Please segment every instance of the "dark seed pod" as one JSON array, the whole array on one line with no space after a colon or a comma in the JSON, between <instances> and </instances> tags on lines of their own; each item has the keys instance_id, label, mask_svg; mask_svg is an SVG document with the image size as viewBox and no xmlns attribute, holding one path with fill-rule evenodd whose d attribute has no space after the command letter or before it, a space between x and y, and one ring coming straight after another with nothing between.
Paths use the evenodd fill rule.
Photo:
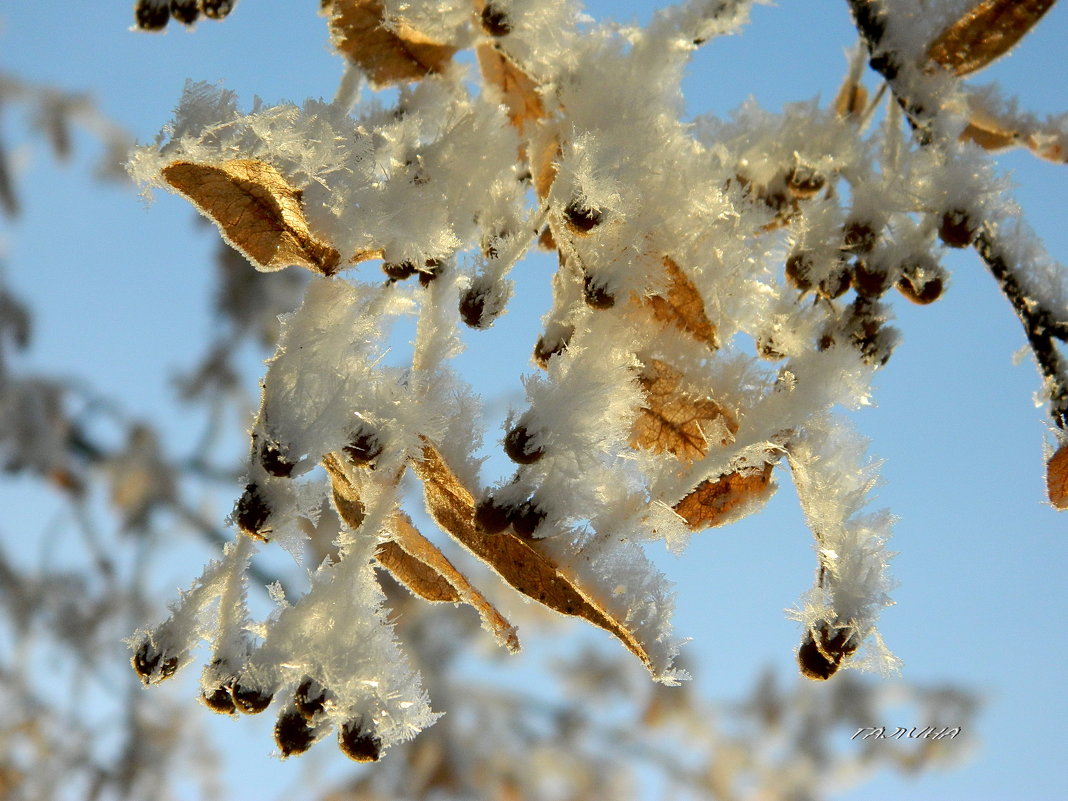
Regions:
<instances>
[{"instance_id":1,"label":"dark seed pod","mask_svg":"<svg viewBox=\"0 0 1068 801\"><path fill-rule=\"evenodd\" d=\"M547 516L546 512L538 508L534 503L527 501L514 510L511 516L511 524L515 533L522 537L531 538Z\"/></svg>"},{"instance_id":2,"label":"dark seed pod","mask_svg":"<svg viewBox=\"0 0 1068 801\"><path fill-rule=\"evenodd\" d=\"M843 660L856 651L859 643L848 629L834 627L833 634L825 624L821 624L814 637L812 631L806 632L805 638L798 652L798 662L802 675L813 680L826 680L838 670Z\"/></svg>"},{"instance_id":3,"label":"dark seed pod","mask_svg":"<svg viewBox=\"0 0 1068 801\"><path fill-rule=\"evenodd\" d=\"M843 230L843 248L851 252L861 254L869 253L874 247L877 237L877 233L872 223L864 220L852 220L847 222Z\"/></svg>"},{"instance_id":4,"label":"dark seed pod","mask_svg":"<svg viewBox=\"0 0 1068 801\"><path fill-rule=\"evenodd\" d=\"M399 281L407 279L416 273L416 266L410 261L405 261L401 262L384 262L382 265L383 272L393 281Z\"/></svg>"},{"instance_id":5,"label":"dark seed pod","mask_svg":"<svg viewBox=\"0 0 1068 801\"><path fill-rule=\"evenodd\" d=\"M896 285L898 290L911 302L921 305L926 305L940 298L945 288L944 273L938 264L928 259L923 259L918 262L905 266L902 270L902 275Z\"/></svg>"},{"instance_id":6,"label":"dark seed pod","mask_svg":"<svg viewBox=\"0 0 1068 801\"><path fill-rule=\"evenodd\" d=\"M177 656L170 656L156 647L149 639L145 639L140 644L131 661L133 667L145 685L157 683L173 676L177 670L179 660Z\"/></svg>"},{"instance_id":7,"label":"dark seed pod","mask_svg":"<svg viewBox=\"0 0 1068 801\"><path fill-rule=\"evenodd\" d=\"M245 714L257 714L266 710L270 705L273 699L273 693L253 686L243 686L239 681L234 683L231 689L231 693L236 709Z\"/></svg>"},{"instance_id":8,"label":"dark seed pod","mask_svg":"<svg viewBox=\"0 0 1068 801\"><path fill-rule=\"evenodd\" d=\"M504 36L511 32L511 24L506 14L492 3L487 3L482 12L481 17L481 24L484 31L491 36L498 37Z\"/></svg>"},{"instance_id":9,"label":"dark seed pod","mask_svg":"<svg viewBox=\"0 0 1068 801\"><path fill-rule=\"evenodd\" d=\"M199 15L198 0L171 0L171 15L180 22L186 25L191 25L198 19Z\"/></svg>"},{"instance_id":10,"label":"dark seed pod","mask_svg":"<svg viewBox=\"0 0 1068 801\"><path fill-rule=\"evenodd\" d=\"M523 424L511 429L504 439L504 449L506 454L513 461L519 464L533 464L542 458L544 454L543 449L531 447L532 436Z\"/></svg>"},{"instance_id":11,"label":"dark seed pod","mask_svg":"<svg viewBox=\"0 0 1068 801\"><path fill-rule=\"evenodd\" d=\"M230 688L226 685L221 685L213 690L203 692L201 696L202 701L211 711L221 714L232 715L236 714L237 710Z\"/></svg>"},{"instance_id":12,"label":"dark seed pod","mask_svg":"<svg viewBox=\"0 0 1068 801\"><path fill-rule=\"evenodd\" d=\"M355 761L363 763L379 761L381 754L381 741L374 732L364 728L362 719L357 719L343 724L339 729L339 746L344 754Z\"/></svg>"},{"instance_id":13,"label":"dark seed pod","mask_svg":"<svg viewBox=\"0 0 1068 801\"><path fill-rule=\"evenodd\" d=\"M565 207L564 214L567 227L574 233L580 235L585 235L589 233L596 227L602 223L604 215L601 210L594 208L587 208L580 205L577 201L573 200Z\"/></svg>"},{"instance_id":14,"label":"dark seed pod","mask_svg":"<svg viewBox=\"0 0 1068 801\"><path fill-rule=\"evenodd\" d=\"M383 448L377 434L364 430L360 430L355 434L350 442L342 449L352 463L359 467L373 467L373 463L382 452Z\"/></svg>"},{"instance_id":15,"label":"dark seed pod","mask_svg":"<svg viewBox=\"0 0 1068 801\"><path fill-rule=\"evenodd\" d=\"M425 261L425 265L423 269L419 270L418 275L418 279L421 286L426 287L441 274L442 265L441 262L435 259L429 259Z\"/></svg>"},{"instance_id":16,"label":"dark seed pod","mask_svg":"<svg viewBox=\"0 0 1068 801\"><path fill-rule=\"evenodd\" d=\"M812 288L811 272L813 268L811 255L803 251L798 251L791 254L787 259L785 265L785 276L788 282L801 292L806 292Z\"/></svg>"},{"instance_id":17,"label":"dark seed pod","mask_svg":"<svg viewBox=\"0 0 1068 801\"><path fill-rule=\"evenodd\" d=\"M976 236L977 229L968 212L961 209L953 209L943 213L939 227L939 237L946 246L954 248L964 248L969 246Z\"/></svg>"},{"instance_id":18,"label":"dark seed pod","mask_svg":"<svg viewBox=\"0 0 1068 801\"><path fill-rule=\"evenodd\" d=\"M221 19L227 16L231 11L236 0L201 0L202 9L205 16L212 19Z\"/></svg>"},{"instance_id":19,"label":"dark seed pod","mask_svg":"<svg viewBox=\"0 0 1068 801\"><path fill-rule=\"evenodd\" d=\"M324 711L327 698L327 690L317 681L307 676L299 686L294 695L294 704L298 712L310 723L318 715Z\"/></svg>"},{"instance_id":20,"label":"dark seed pod","mask_svg":"<svg viewBox=\"0 0 1068 801\"><path fill-rule=\"evenodd\" d=\"M857 261L854 265L852 273L852 284L858 295L874 299L879 297L890 288L890 280L886 271L876 266L870 266L862 261Z\"/></svg>"},{"instance_id":21,"label":"dark seed pod","mask_svg":"<svg viewBox=\"0 0 1068 801\"><path fill-rule=\"evenodd\" d=\"M279 716L275 726L274 734L276 743L284 757L301 754L307 751L315 741L315 728L310 726L298 710L287 707Z\"/></svg>"},{"instance_id":22,"label":"dark seed pod","mask_svg":"<svg viewBox=\"0 0 1068 801\"><path fill-rule=\"evenodd\" d=\"M483 320L485 309L486 297L485 290L480 287L470 287L461 297L459 309L461 317L465 324L473 328L480 329L486 327Z\"/></svg>"},{"instance_id":23,"label":"dark seed pod","mask_svg":"<svg viewBox=\"0 0 1068 801\"><path fill-rule=\"evenodd\" d=\"M288 461L281 448L277 443L265 441L260 445L259 458L262 466L268 473L276 477L290 477L295 466L293 462Z\"/></svg>"},{"instance_id":24,"label":"dark seed pod","mask_svg":"<svg viewBox=\"0 0 1068 801\"><path fill-rule=\"evenodd\" d=\"M586 274L584 278L583 293L586 304L595 309L602 310L610 308L615 305L615 299L613 295L608 292L606 288L602 285L595 283L590 275Z\"/></svg>"},{"instance_id":25,"label":"dark seed pod","mask_svg":"<svg viewBox=\"0 0 1068 801\"><path fill-rule=\"evenodd\" d=\"M543 368L547 368L550 359L566 350L569 342L574 332L573 326L569 326L562 332L562 336L558 336L555 340L548 340L545 335L539 338L535 346L533 356L536 363Z\"/></svg>"},{"instance_id":26,"label":"dark seed pod","mask_svg":"<svg viewBox=\"0 0 1068 801\"><path fill-rule=\"evenodd\" d=\"M236 506L235 519L240 529L249 536L266 541L266 524L270 516L270 509L262 495L258 486L254 483L249 483L246 487Z\"/></svg>"},{"instance_id":27,"label":"dark seed pod","mask_svg":"<svg viewBox=\"0 0 1068 801\"><path fill-rule=\"evenodd\" d=\"M791 195L798 200L803 200L812 198L822 189L825 183L825 178L809 166L797 166L786 175L786 186Z\"/></svg>"},{"instance_id":28,"label":"dark seed pod","mask_svg":"<svg viewBox=\"0 0 1068 801\"><path fill-rule=\"evenodd\" d=\"M476 505L474 516L475 525L485 534L490 535L496 534L507 528L510 523L510 514L507 508L498 505L492 496L486 496Z\"/></svg>"},{"instance_id":29,"label":"dark seed pod","mask_svg":"<svg viewBox=\"0 0 1068 801\"><path fill-rule=\"evenodd\" d=\"M849 290L851 283L851 275L848 269L842 265L838 265L826 277L819 282L817 289L818 293L823 297L829 299L834 299L839 297Z\"/></svg>"},{"instance_id":30,"label":"dark seed pod","mask_svg":"<svg viewBox=\"0 0 1068 801\"><path fill-rule=\"evenodd\" d=\"M165 0L139 0L135 7L135 24L140 30L151 31L163 30L166 26L170 17L169 3Z\"/></svg>"},{"instance_id":31,"label":"dark seed pod","mask_svg":"<svg viewBox=\"0 0 1068 801\"><path fill-rule=\"evenodd\" d=\"M836 343L834 336L828 332L824 332L821 336L817 344L818 350L822 352L834 347Z\"/></svg>"}]
</instances>

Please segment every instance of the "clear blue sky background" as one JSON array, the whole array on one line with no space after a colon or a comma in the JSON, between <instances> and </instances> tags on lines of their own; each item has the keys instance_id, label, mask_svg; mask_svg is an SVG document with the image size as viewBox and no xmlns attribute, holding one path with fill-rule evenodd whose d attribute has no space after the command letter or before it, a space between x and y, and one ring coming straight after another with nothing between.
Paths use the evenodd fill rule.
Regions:
<instances>
[{"instance_id":1,"label":"clear blue sky background","mask_svg":"<svg viewBox=\"0 0 1068 801\"><path fill-rule=\"evenodd\" d=\"M1067 797L1068 689L1063 679L1068 658L1068 515L1058 516L1043 503L1043 414L1031 401L1041 384L1030 359L1012 360L1025 339L1010 309L974 255L966 252L948 261L955 274L948 295L929 308L896 305L904 342L877 380L877 407L856 414L857 426L872 439L872 454L886 460L877 501L900 516L893 542L897 605L883 612L882 631L911 682L961 682L985 695L975 758L962 769L919 779L883 778L845 796L854 799L1062 799ZM214 234L196 224L186 202L162 194L148 211L128 187L102 186L87 178L95 145L79 138L73 165L56 166L41 148L19 180L25 214L0 232L8 280L35 311L36 333L27 365L92 380L96 389L117 398L133 415L164 422L165 433L177 448L188 438L193 418L175 403L169 377L198 358L210 323L208 307ZM325 27L312 0L241 0L231 18L187 33L175 25L162 37L131 33L130 3L72 3L67 0L0 0L0 69L30 81L90 92L104 113L147 142L169 118L186 78L221 82L249 103L255 94L270 102L333 95L342 62L327 49ZM695 639L689 647L704 694L737 698L768 663L790 676L799 630L783 614L811 584L815 557L787 477L782 488L765 512L729 529L701 533L682 558L657 557L665 572L678 583L677 631ZM843 51L855 41L845 3L838 0L785 1L780 8L758 7L743 35L715 42L698 54L685 85L689 113L726 114L751 94L768 109L817 96L832 98L846 67ZM1068 82L1062 56L1068 46L1068 8L1059 5L1013 55L979 76L1021 96L1025 108L1042 113L1068 112ZM999 160L1012 175L1026 216L1055 256L1068 261L1068 168L1014 153ZM43 525L56 498L22 483L0 487L0 537L9 538L22 526ZM224 724L257 734L248 754L226 754L278 792L305 766L266 760L266 720ZM501 322L501 334L477 345L479 357L506 368L510 357L489 352L513 332L526 344L542 307L518 305ZM646 20L654 3L599 1L586 4L592 16ZM21 123L7 116L2 126L7 145L20 145ZM175 565L171 585L186 584L198 565Z\"/></svg>"}]
</instances>

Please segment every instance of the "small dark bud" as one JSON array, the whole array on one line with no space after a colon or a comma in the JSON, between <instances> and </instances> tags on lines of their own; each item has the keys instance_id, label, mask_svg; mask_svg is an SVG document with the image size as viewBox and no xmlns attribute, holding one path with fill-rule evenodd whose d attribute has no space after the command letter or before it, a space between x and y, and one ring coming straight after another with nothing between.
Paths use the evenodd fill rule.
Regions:
<instances>
[{"instance_id":1,"label":"small dark bud","mask_svg":"<svg viewBox=\"0 0 1068 801\"><path fill-rule=\"evenodd\" d=\"M205 705L211 710L219 714L232 715L236 714L237 709L229 688L225 685L221 685L213 690L202 693L201 699Z\"/></svg>"},{"instance_id":2,"label":"small dark bud","mask_svg":"<svg viewBox=\"0 0 1068 801\"><path fill-rule=\"evenodd\" d=\"M197 0L171 0L170 8L172 16L180 22L186 25L192 25L199 18L199 12Z\"/></svg>"},{"instance_id":3,"label":"small dark bud","mask_svg":"<svg viewBox=\"0 0 1068 801\"><path fill-rule=\"evenodd\" d=\"M477 527L484 533L488 535L496 534L507 528L510 523L509 509L498 505L492 496L486 496L477 505L475 509L474 520Z\"/></svg>"},{"instance_id":4,"label":"small dark bud","mask_svg":"<svg viewBox=\"0 0 1068 801\"><path fill-rule=\"evenodd\" d=\"M275 726L274 734L276 743L284 757L301 754L307 751L315 741L315 731L297 709L286 709L280 714Z\"/></svg>"},{"instance_id":5,"label":"small dark bud","mask_svg":"<svg viewBox=\"0 0 1068 801\"><path fill-rule=\"evenodd\" d=\"M858 295L868 298L878 298L890 288L890 280L886 271L874 266L870 266L861 260L854 265L852 276L853 286Z\"/></svg>"},{"instance_id":6,"label":"small dark bud","mask_svg":"<svg viewBox=\"0 0 1068 801\"><path fill-rule=\"evenodd\" d=\"M461 317L465 324L473 328L480 329L485 327L483 320L486 298L485 291L480 287L471 287L461 297L459 309Z\"/></svg>"},{"instance_id":7,"label":"small dark bud","mask_svg":"<svg viewBox=\"0 0 1068 801\"><path fill-rule=\"evenodd\" d=\"M601 310L610 308L614 306L615 300L614 296L608 292L604 286L599 284L595 284L591 276L587 274L584 278L584 284L583 289L585 302L592 308Z\"/></svg>"},{"instance_id":8,"label":"small dark bud","mask_svg":"<svg viewBox=\"0 0 1068 801\"><path fill-rule=\"evenodd\" d=\"M292 474L295 464L287 459L279 445L273 442L264 441L261 446L259 454L261 465L271 475L277 477L288 477Z\"/></svg>"},{"instance_id":9,"label":"small dark bud","mask_svg":"<svg viewBox=\"0 0 1068 801\"><path fill-rule=\"evenodd\" d=\"M845 226L843 232L843 248L851 252L861 254L869 253L875 246L877 235L876 231L871 223L863 220L851 220Z\"/></svg>"},{"instance_id":10,"label":"small dark bud","mask_svg":"<svg viewBox=\"0 0 1068 801\"><path fill-rule=\"evenodd\" d=\"M519 536L526 538L532 538L538 528L544 521L547 515L545 511L538 508L534 503L527 501L512 512L511 519L511 524L515 533Z\"/></svg>"},{"instance_id":11,"label":"small dark bud","mask_svg":"<svg viewBox=\"0 0 1068 801\"><path fill-rule=\"evenodd\" d=\"M363 763L379 761L381 754L381 740L371 731L364 729L361 718L344 724L339 729L339 746L344 754L355 761Z\"/></svg>"},{"instance_id":12,"label":"small dark bud","mask_svg":"<svg viewBox=\"0 0 1068 801\"><path fill-rule=\"evenodd\" d=\"M266 541L266 524L270 516L270 510L259 489L255 483L250 483L246 487L236 506L235 519L240 529L249 536Z\"/></svg>"},{"instance_id":13,"label":"small dark bud","mask_svg":"<svg viewBox=\"0 0 1068 801\"><path fill-rule=\"evenodd\" d=\"M221 19L227 16L232 9L233 4L237 0L201 0L202 9L205 16L212 19Z\"/></svg>"},{"instance_id":14,"label":"small dark bud","mask_svg":"<svg viewBox=\"0 0 1068 801\"><path fill-rule=\"evenodd\" d=\"M970 216L966 211L959 209L953 209L943 214L939 226L939 237L946 246L953 248L964 248L969 246L975 238L977 230Z\"/></svg>"},{"instance_id":15,"label":"small dark bud","mask_svg":"<svg viewBox=\"0 0 1068 801\"><path fill-rule=\"evenodd\" d=\"M393 281L402 281L414 275L417 271L415 265L410 261L397 262L383 262L382 269L389 279Z\"/></svg>"},{"instance_id":16,"label":"small dark bud","mask_svg":"<svg viewBox=\"0 0 1068 801\"><path fill-rule=\"evenodd\" d=\"M423 269L419 270L418 275L418 279L421 286L426 287L439 276L442 268L441 262L435 259L429 259L425 261L425 265Z\"/></svg>"},{"instance_id":17,"label":"small dark bud","mask_svg":"<svg viewBox=\"0 0 1068 801\"><path fill-rule=\"evenodd\" d=\"M825 351L835 346L835 339L833 335L829 333L824 333L820 338L817 344L819 351Z\"/></svg>"},{"instance_id":18,"label":"small dark bud","mask_svg":"<svg viewBox=\"0 0 1068 801\"><path fill-rule=\"evenodd\" d=\"M501 37L507 35L511 30L511 24L506 14L491 3L487 3L482 12L481 17L481 24L484 31L488 34L495 37Z\"/></svg>"},{"instance_id":19,"label":"small dark bud","mask_svg":"<svg viewBox=\"0 0 1068 801\"><path fill-rule=\"evenodd\" d=\"M273 699L273 693L254 687L243 686L238 682L231 687L231 693L236 709L245 714L257 714L266 710L270 705Z\"/></svg>"},{"instance_id":20,"label":"small dark bud","mask_svg":"<svg viewBox=\"0 0 1068 801\"><path fill-rule=\"evenodd\" d=\"M802 200L813 198L825 185L825 178L809 166L796 166L786 177L786 185L789 192L795 199Z\"/></svg>"},{"instance_id":21,"label":"small dark bud","mask_svg":"<svg viewBox=\"0 0 1068 801\"><path fill-rule=\"evenodd\" d=\"M902 295L912 302L921 305L926 305L940 298L944 289L942 280L936 277L917 285L909 276L903 276L896 285Z\"/></svg>"},{"instance_id":22,"label":"small dark bud","mask_svg":"<svg viewBox=\"0 0 1068 801\"><path fill-rule=\"evenodd\" d=\"M168 5L161 5L143 0L139 0L135 8L135 17L136 25L140 30L153 31L163 30L169 21L170 13Z\"/></svg>"},{"instance_id":23,"label":"small dark bud","mask_svg":"<svg viewBox=\"0 0 1068 801\"><path fill-rule=\"evenodd\" d=\"M540 448L532 448L531 443L532 437L525 426L519 425L508 433L504 440L504 449L509 458L518 464L533 464L542 458L544 451Z\"/></svg>"},{"instance_id":24,"label":"small dark bud","mask_svg":"<svg viewBox=\"0 0 1068 801\"><path fill-rule=\"evenodd\" d=\"M599 209L582 207L577 201L571 201L564 210L564 214L567 226L574 234L585 235L602 223L604 214Z\"/></svg>"},{"instance_id":25,"label":"small dark bud","mask_svg":"<svg viewBox=\"0 0 1068 801\"><path fill-rule=\"evenodd\" d=\"M327 691L320 683L307 676L301 683L295 693L294 704L298 712L310 723L318 715L324 711L327 698Z\"/></svg>"},{"instance_id":26,"label":"small dark bud","mask_svg":"<svg viewBox=\"0 0 1068 801\"><path fill-rule=\"evenodd\" d=\"M169 656L159 649L149 640L145 639L141 643L131 660L132 667L146 685L157 683L173 676L178 668L178 656Z\"/></svg>"},{"instance_id":27,"label":"small dark bud","mask_svg":"<svg viewBox=\"0 0 1068 801\"><path fill-rule=\"evenodd\" d=\"M798 662L802 675L812 680L826 680L837 671L844 659L856 651L859 644L849 629L835 627L832 632L825 624L821 624L814 639L812 631L806 632L805 638L798 652Z\"/></svg>"},{"instance_id":28,"label":"small dark bud","mask_svg":"<svg viewBox=\"0 0 1068 801\"><path fill-rule=\"evenodd\" d=\"M829 299L834 299L839 297L849 290L851 283L851 278L850 271L843 266L839 266L832 270L830 274L820 281L817 289L819 294L823 297Z\"/></svg>"},{"instance_id":29,"label":"small dark bud","mask_svg":"<svg viewBox=\"0 0 1068 801\"><path fill-rule=\"evenodd\" d=\"M574 331L573 327L569 327L564 333L564 337L559 337L554 341L548 343L545 336L540 337L535 346L533 355L536 363L543 368L547 368L550 359L566 350L569 341Z\"/></svg>"},{"instance_id":30,"label":"small dark bud","mask_svg":"<svg viewBox=\"0 0 1068 801\"><path fill-rule=\"evenodd\" d=\"M812 265L810 254L803 252L795 252L788 257L785 264L785 276L788 282L802 293L812 289L811 275Z\"/></svg>"},{"instance_id":31,"label":"small dark bud","mask_svg":"<svg viewBox=\"0 0 1068 801\"><path fill-rule=\"evenodd\" d=\"M353 465L360 467L373 466L374 462L381 453L383 449L377 435L362 429L356 433L350 443L342 449Z\"/></svg>"}]
</instances>

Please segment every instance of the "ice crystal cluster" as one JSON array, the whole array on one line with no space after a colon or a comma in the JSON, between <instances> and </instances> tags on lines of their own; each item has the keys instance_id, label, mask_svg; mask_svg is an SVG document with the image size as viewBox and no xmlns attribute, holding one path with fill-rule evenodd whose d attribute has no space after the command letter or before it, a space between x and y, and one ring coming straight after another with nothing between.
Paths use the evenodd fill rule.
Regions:
<instances>
[{"instance_id":1,"label":"ice crystal cluster","mask_svg":"<svg viewBox=\"0 0 1068 801\"><path fill-rule=\"evenodd\" d=\"M334 101L243 107L226 89L192 83L156 144L135 150L128 167L138 181L186 196L259 271L304 267L313 274L299 307L285 317L251 432L247 473L231 516L238 537L175 604L166 622L133 638L134 666L148 684L175 673L201 640L211 645L202 681L204 702L221 713L256 712L277 704L276 740L283 755L298 753L335 728L345 753L368 761L432 723L436 715L392 630L376 571L385 571L426 601L470 604L502 646L518 650L517 630L416 526L404 507L402 477L413 474L435 524L525 597L610 631L665 685L679 681L669 586L641 550L657 540L681 551L691 533L757 512L775 488L773 468L789 469L816 542L817 583L796 609L804 632L797 659L805 676L826 680L842 666L895 667L875 628L887 597L889 515L865 509L875 475L858 437L835 411L867 404L872 374L889 360L899 334L888 325L892 292L925 305L946 289L943 248L974 246L1015 304L1043 371L1056 427L1064 427L1068 398L1056 346L1068 319L1063 273L1040 252L1016 217L979 141L998 111L990 96L970 93L959 78L1003 53L1044 11L1042 2L1005 16L1003 3L987 2L935 25L912 4L851 3L862 44L833 103L800 102L774 114L748 104L728 119L683 120L680 80L692 52L743 25L750 4L741 0L691 0L659 11L645 28L593 24L571 0L323 0L322 11L347 68ZM555 252L559 263L531 360L501 381L522 382L527 401L510 415L500 445L516 467L510 480L486 487L478 469L479 399L452 366L462 324L487 333L514 298L512 273L536 247ZM253 621L245 605L248 564L256 548L280 546L298 555L325 517L337 516L341 531L301 598L275 593L278 608L264 621ZM387 336L397 319L418 319L409 363L398 368L385 360ZM1056 158L1063 136L1023 117L1030 128L1011 141ZM886 110L874 115L861 79L869 65L885 83ZM396 94L364 97L365 88L396 87Z\"/></svg>"}]
</instances>

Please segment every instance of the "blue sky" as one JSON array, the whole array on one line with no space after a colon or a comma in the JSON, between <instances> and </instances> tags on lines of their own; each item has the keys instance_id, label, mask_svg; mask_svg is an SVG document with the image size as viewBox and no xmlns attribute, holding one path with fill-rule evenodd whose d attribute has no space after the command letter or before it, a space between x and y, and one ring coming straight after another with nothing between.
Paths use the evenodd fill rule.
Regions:
<instances>
[{"instance_id":1,"label":"blue sky","mask_svg":"<svg viewBox=\"0 0 1068 801\"><path fill-rule=\"evenodd\" d=\"M954 681L981 692L987 701L976 731L978 754L962 769L910 781L886 777L852 792L846 798L1056 799L1068 789L1068 768L1062 758L1068 691L1061 677L1068 662L1068 589L1062 575L1068 560L1068 519L1043 504L1043 413L1031 402L1041 383L1030 359L1013 360L1025 339L1011 309L973 253L953 254L951 288L940 302L921 308L898 302L895 311L905 339L876 381L876 406L853 416L884 465L877 502L899 516L893 541L897 605L882 613L882 635L904 663L904 678L919 683ZM178 445L196 420L174 401L171 377L199 357L208 330L214 232L196 224L186 202L160 193L148 211L131 188L94 183L88 177L95 144L79 137L73 164L57 165L42 151L29 155L14 114L4 116L4 141L32 159L19 177L24 215L0 230L7 280L35 311L36 333L26 366L91 379L96 389L119 399L132 416L164 421L165 435ZM222 83L249 103L255 94L270 102L333 95L342 62L328 50L324 23L308 2L298 9L289 0L241 0L231 18L186 32L175 25L162 37L131 33L129 3L73 4L66 0L0 1L0 68L21 78L90 93L102 111L146 143L169 118L186 78ZM815 555L787 477L766 511L728 529L701 533L682 557L657 556L662 569L678 584L677 632L689 636L703 693L723 698L739 697L765 664L790 675L799 630L784 614L811 584ZM697 56L685 84L688 112L726 114L751 94L765 107L834 94L846 67L844 51L854 40L845 2L788 0L779 7L757 7L744 34L714 43ZM1068 8L1057 6L1014 54L978 76L982 82L997 81L1036 114L1068 111L1063 53L1068 40ZM1056 258L1068 262L1068 232L1064 225L1068 168L1015 153L999 156L1027 218ZM20 525L40 526L54 497L22 484L0 487L0 536L7 537ZM586 4L591 16L647 19L653 3L602 2ZM490 349L536 323L540 308L513 308ZM296 765L260 760L277 788L288 786ZM185 584L199 565L177 565L166 586ZM239 724L257 730L263 747L263 720Z\"/></svg>"}]
</instances>

